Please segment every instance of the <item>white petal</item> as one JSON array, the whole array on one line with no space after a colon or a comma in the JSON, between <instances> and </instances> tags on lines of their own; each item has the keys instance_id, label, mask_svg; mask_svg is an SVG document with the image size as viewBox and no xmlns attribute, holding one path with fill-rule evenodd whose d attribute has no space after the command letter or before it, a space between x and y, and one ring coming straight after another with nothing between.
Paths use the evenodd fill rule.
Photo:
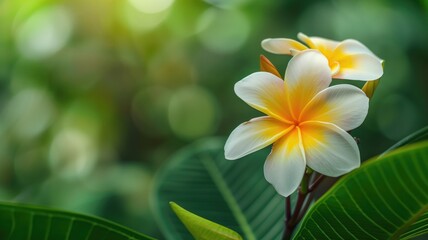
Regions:
<instances>
[{"instance_id":1,"label":"white petal","mask_svg":"<svg viewBox=\"0 0 428 240\"><path fill-rule=\"evenodd\" d=\"M340 66L339 71L332 78L346 79L357 80L362 80L366 81L375 80L379 79L383 74L383 70L382 63L374 56L363 53L358 54L348 55L337 60Z\"/></svg>"},{"instance_id":2,"label":"white petal","mask_svg":"<svg viewBox=\"0 0 428 240\"><path fill-rule=\"evenodd\" d=\"M336 177L347 173L360 166L360 156L357 144L353 138L347 132L333 124L322 122L304 122L300 127L302 134L303 145L305 152L306 162L309 167L318 172L327 176Z\"/></svg>"},{"instance_id":3,"label":"white petal","mask_svg":"<svg viewBox=\"0 0 428 240\"><path fill-rule=\"evenodd\" d=\"M316 50L306 50L301 52L292 58L289 63L285 75L285 82L288 100L290 101L291 110L295 117L299 115L304 106L320 91L328 87L331 82L331 71L326 57Z\"/></svg>"},{"instance_id":4,"label":"white petal","mask_svg":"<svg viewBox=\"0 0 428 240\"><path fill-rule=\"evenodd\" d=\"M369 100L362 90L354 86L347 84L340 84L325 89L315 96L304 109L300 117L300 122L309 121L319 121L332 123L347 131L351 130L361 125L368 113Z\"/></svg>"},{"instance_id":5,"label":"white petal","mask_svg":"<svg viewBox=\"0 0 428 240\"><path fill-rule=\"evenodd\" d=\"M300 32L299 34L298 32L297 38L301 41L308 45L310 48L315 49L316 47L316 45L312 42L311 38L304 34Z\"/></svg>"},{"instance_id":6,"label":"white petal","mask_svg":"<svg viewBox=\"0 0 428 240\"><path fill-rule=\"evenodd\" d=\"M299 131L296 127L295 129L282 138L273 145L273 148L264 165L264 173L266 180L272 184L278 193L285 197L291 195L298 187L302 179L306 166L305 159L299 135Z\"/></svg>"},{"instance_id":7,"label":"white petal","mask_svg":"<svg viewBox=\"0 0 428 240\"><path fill-rule=\"evenodd\" d=\"M286 54L290 55L291 54L290 50L294 50L301 51L307 49L307 47L300 43L294 40L285 38L276 38L272 39L266 39L262 41L261 45L263 49L269 52L277 54Z\"/></svg>"},{"instance_id":8,"label":"white petal","mask_svg":"<svg viewBox=\"0 0 428 240\"><path fill-rule=\"evenodd\" d=\"M331 58L331 62L338 62L340 66L340 70L332 77L337 78L344 79L363 80L375 80L380 78L383 74L383 69L382 64L383 60L379 58L364 45L358 41L352 39L348 39L340 43L336 48Z\"/></svg>"},{"instance_id":9,"label":"white petal","mask_svg":"<svg viewBox=\"0 0 428 240\"><path fill-rule=\"evenodd\" d=\"M328 59L332 53L333 53L334 49L338 46L340 42L323 38L319 37L309 37L302 33L299 33L298 36L299 39L309 45L311 48L316 49L323 53Z\"/></svg>"},{"instance_id":10,"label":"white petal","mask_svg":"<svg viewBox=\"0 0 428 240\"><path fill-rule=\"evenodd\" d=\"M235 84L235 92L241 99L254 108L268 115L280 120L287 121L289 115L289 111L287 107L283 80L272 74L267 72L257 72L248 76Z\"/></svg>"},{"instance_id":11,"label":"white petal","mask_svg":"<svg viewBox=\"0 0 428 240\"><path fill-rule=\"evenodd\" d=\"M361 53L365 53L371 55L375 57L381 62L384 61L378 57L363 44L360 42L356 40L352 39L347 39L342 42L338 45L334 51L335 58L339 58L344 55L349 55Z\"/></svg>"},{"instance_id":12,"label":"white petal","mask_svg":"<svg viewBox=\"0 0 428 240\"><path fill-rule=\"evenodd\" d=\"M237 159L261 149L271 144L292 129L289 125L270 117L265 116L252 119L250 121L243 123L233 130L226 142L224 149L225 151L225 158L231 160Z\"/></svg>"},{"instance_id":13,"label":"white petal","mask_svg":"<svg viewBox=\"0 0 428 240\"><path fill-rule=\"evenodd\" d=\"M333 52L335 48L339 45L339 43L341 42L332 40L319 37L310 37L311 41L316 45L317 49L322 49L331 52Z\"/></svg>"}]
</instances>

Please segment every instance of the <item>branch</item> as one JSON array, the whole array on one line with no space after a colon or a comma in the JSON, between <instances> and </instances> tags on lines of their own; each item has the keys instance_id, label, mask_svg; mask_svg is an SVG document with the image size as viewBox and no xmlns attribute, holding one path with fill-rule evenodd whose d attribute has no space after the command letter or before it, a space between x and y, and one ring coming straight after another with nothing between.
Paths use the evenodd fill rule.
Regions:
<instances>
[{"instance_id":1,"label":"branch","mask_svg":"<svg viewBox=\"0 0 428 240\"><path fill-rule=\"evenodd\" d=\"M325 176L321 174L309 187L308 190L308 192L310 192L314 191L317 187L322 181L325 177Z\"/></svg>"}]
</instances>

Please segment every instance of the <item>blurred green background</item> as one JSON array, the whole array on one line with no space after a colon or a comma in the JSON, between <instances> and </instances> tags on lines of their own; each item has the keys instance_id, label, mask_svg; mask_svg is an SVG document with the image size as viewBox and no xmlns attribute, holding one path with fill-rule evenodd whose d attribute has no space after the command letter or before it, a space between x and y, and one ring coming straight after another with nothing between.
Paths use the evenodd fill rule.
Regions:
<instances>
[{"instance_id":1,"label":"blurred green background","mask_svg":"<svg viewBox=\"0 0 428 240\"><path fill-rule=\"evenodd\" d=\"M149 204L149 197L154 175L176 150L190 142L209 136L226 136L240 123L261 114L247 106L233 92L233 84L259 68L259 55L264 54L283 72L290 57L273 55L263 51L259 44L264 38L279 37L296 38L297 32L339 40L354 38L362 42L381 58L385 59L385 73L371 103L369 114L363 125L352 133L361 139L360 148L363 160L380 153L395 142L428 123L428 1L372 1L333 1L179 0L0 0L0 200L11 200L45 205L102 216L156 237L162 237L154 221ZM363 82L345 81L362 87Z\"/></svg>"}]
</instances>

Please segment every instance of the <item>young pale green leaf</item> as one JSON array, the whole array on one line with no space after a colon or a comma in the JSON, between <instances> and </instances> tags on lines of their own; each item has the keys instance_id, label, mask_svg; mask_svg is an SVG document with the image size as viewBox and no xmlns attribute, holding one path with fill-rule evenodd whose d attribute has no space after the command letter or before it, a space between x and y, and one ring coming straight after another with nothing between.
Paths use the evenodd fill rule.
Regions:
<instances>
[{"instance_id":1,"label":"young pale green leaf","mask_svg":"<svg viewBox=\"0 0 428 240\"><path fill-rule=\"evenodd\" d=\"M196 240L210 240L214 239L219 240L241 240L242 238L239 234L232 230L216 223L208 220L190 212L181 207L173 202L169 202L172 209L181 221L186 227L192 235Z\"/></svg>"},{"instance_id":2,"label":"young pale green leaf","mask_svg":"<svg viewBox=\"0 0 428 240\"><path fill-rule=\"evenodd\" d=\"M96 217L75 213L50 209L42 207L26 205L15 203L0 203L0 204L0 239L11 240L25 240L56 239L72 240L76 239L97 240L101 239L118 240L139 240L154 239L107 220Z\"/></svg>"},{"instance_id":3,"label":"young pale green leaf","mask_svg":"<svg viewBox=\"0 0 428 240\"><path fill-rule=\"evenodd\" d=\"M306 215L293 239L410 239L428 233L428 140L396 150L382 157L369 160L359 168L340 180L322 197L315 203Z\"/></svg>"},{"instance_id":4,"label":"young pale green leaf","mask_svg":"<svg viewBox=\"0 0 428 240\"><path fill-rule=\"evenodd\" d=\"M169 205L170 201L178 202L187 209L222 225L234 230L246 240L263 239L279 239L283 233L284 225L284 217L285 199L277 193L274 189L265 179L263 173L263 166L270 149L259 151L236 161L232 161L224 159L224 139L210 139L197 142L185 148L175 155L155 178L153 198L151 202L157 218L157 222L167 240L192 239L188 231L170 209ZM293 206L296 200L296 193L291 198Z\"/></svg>"}]
</instances>

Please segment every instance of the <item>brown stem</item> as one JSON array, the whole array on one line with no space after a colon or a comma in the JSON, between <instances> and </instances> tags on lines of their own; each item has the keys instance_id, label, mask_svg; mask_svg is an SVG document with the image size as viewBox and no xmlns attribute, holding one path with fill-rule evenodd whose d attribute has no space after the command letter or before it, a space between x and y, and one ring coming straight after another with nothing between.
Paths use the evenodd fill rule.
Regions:
<instances>
[{"instance_id":1,"label":"brown stem","mask_svg":"<svg viewBox=\"0 0 428 240\"><path fill-rule=\"evenodd\" d=\"M293 229L293 228L288 227L287 225L283 235L282 240L290 240L292 235Z\"/></svg>"},{"instance_id":2,"label":"brown stem","mask_svg":"<svg viewBox=\"0 0 428 240\"><path fill-rule=\"evenodd\" d=\"M291 203L290 196L289 196L287 197L286 198L286 222L290 220L291 216Z\"/></svg>"},{"instance_id":3,"label":"brown stem","mask_svg":"<svg viewBox=\"0 0 428 240\"><path fill-rule=\"evenodd\" d=\"M301 213L297 219L297 221L296 221L298 224L306 213L314 197L314 194L313 193L309 193L308 198L307 198L305 203L301 211Z\"/></svg>"},{"instance_id":4,"label":"brown stem","mask_svg":"<svg viewBox=\"0 0 428 240\"><path fill-rule=\"evenodd\" d=\"M289 222L289 225L294 225L299 214L302 206L304 202L306 196L307 195L299 191L298 196L298 198L295 209L291 218Z\"/></svg>"},{"instance_id":5,"label":"brown stem","mask_svg":"<svg viewBox=\"0 0 428 240\"><path fill-rule=\"evenodd\" d=\"M299 214L307 193L302 193L300 189L299 189L297 202L291 218L287 218L285 224L284 234L282 239L284 240L288 240L291 239L291 235L294 229L297 224L297 221L296 221Z\"/></svg>"},{"instance_id":6,"label":"brown stem","mask_svg":"<svg viewBox=\"0 0 428 240\"><path fill-rule=\"evenodd\" d=\"M286 199L286 206L287 210L290 209L290 211L287 211L286 214L287 217L285 222L285 226L284 233L282 239L285 240L291 239L291 235L298 222L297 220L301 211L301 209L309 192L308 190L309 181L311 177L312 173L311 171L307 171L304 175L302 181L300 188L299 186L297 202L296 204L292 215L290 214L291 212L290 199L288 196Z\"/></svg>"},{"instance_id":7,"label":"brown stem","mask_svg":"<svg viewBox=\"0 0 428 240\"><path fill-rule=\"evenodd\" d=\"M292 233L297 225L301 220L307 211L314 197L313 191L315 190L325 177L325 176L321 174L316 179L315 176L317 176L311 172L313 171L307 171L303 177L301 185L298 191L298 196L297 201L293 212L291 215L291 208L290 197L286 197L286 216L284 233L282 239L287 240L291 239ZM311 179L315 179L310 186L309 183L313 180Z\"/></svg>"},{"instance_id":8,"label":"brown stem","mask_svg":"<svg viewBox=\"0 0 428 240\"><path fill-rule=\"evenodd\" d=\"M315 190L320 183L321 183L325 176L321 174L309 187L308 190L308 192L311 192Z\"/></svg>"}]
</instances>

